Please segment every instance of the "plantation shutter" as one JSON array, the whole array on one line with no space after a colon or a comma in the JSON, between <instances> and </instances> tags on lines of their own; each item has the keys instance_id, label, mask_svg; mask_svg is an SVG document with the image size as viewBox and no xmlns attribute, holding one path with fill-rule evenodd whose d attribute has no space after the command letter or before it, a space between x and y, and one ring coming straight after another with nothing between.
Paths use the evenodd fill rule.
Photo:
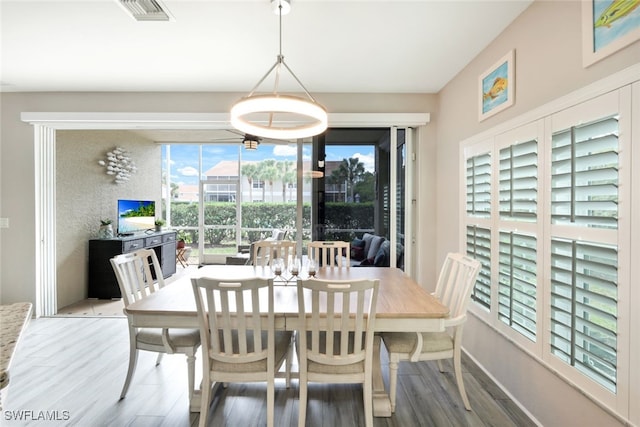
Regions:
<instances>
[{"instance_id":1,"label":"plantation shutter","mask_svg":"<svg viewBox=\"0 0 640 427\"><path fill-rule=\"evenodd\" d=\"M472 216L481 217L489 217L491 209L491 158L489 153L484 154L468 158L466 166L466 196L467 214Z\"/></svg>"},{"instance_id":2,"label":"plantation shutter","mask_svg":"<svg viewBox=\"0 0 640 427\"><path fill-rule=\"evenodd\" d=\"M552 239L551 250L551 352L566 363L574 367L612 392L616 392L617 356L617 248L610 246L556 238Z\"/></svg>"},{"instance_id":3,"label":"plantation shutter","mask_svg":"<svg viewBox=\"0 0 640 427\"><path fill-rule=\"evenodd\" d=\"M472 293L471 297L473 301L488 311L490 310L491 302L491 233L489 229L476 226L467 226L466 243L466 247L467 255L481 262L482 266Z\"/></svg>"},{"instance_id":4,"label":"plantation shutter","mask_svg":"<svg viewBox=\"0 0 640 427\"><path fill-rule=\"evenodd\" d=\"M552 137L552 157L551 216L553 224L572 224L580 226L617 229L618 209L617 205L618 193L618 116L612 116L554 133Z\"/></svg>"},{"instance_id":5,"label":"plantation shutter","mask_svg":"<svg viewBox=\"0 0 640 427\"><path fill-rule=\"evenodd\" d=\"M588 242L568 236L553 236L551 243L551 353L612 392L616 393L617 379L618 248L610 242ZM587 229L600 228L614 231L618 230L619 134L618 115L611 115L557 132L552 135L551 194L552 198L551 211L552 224L571 225Z\"/></svg>"},{"instance_id":6,"label":"plantation shutter","mask_svg":"<svg viewBox=\"0 0 640 427\"><path fill-rule=\"evenodd\" d=\"M498 315L500 320L532 341L536 342L536 326L537 274L536 237L512 232L500 231L499 254Z\"/></svg>"},{"instance_id":7,"label":"plantation shutter","mask_svg":"<svg viewBox=\"0 0 640 427\"><path fill-rule=\"evenodd\" d=\"M531 140L522 143L511 145L500 150L499 175L499 207L501 219L505 219L534 222L537 216L537 164L538 160L537 149L537 140Z\"/></svg>"}]
</instances>

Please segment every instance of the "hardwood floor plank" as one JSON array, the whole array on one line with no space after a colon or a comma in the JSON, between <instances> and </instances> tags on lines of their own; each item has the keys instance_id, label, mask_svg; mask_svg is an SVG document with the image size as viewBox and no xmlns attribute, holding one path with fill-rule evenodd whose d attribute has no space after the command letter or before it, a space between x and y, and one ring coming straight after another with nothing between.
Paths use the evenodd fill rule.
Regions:
<instances>
[{"instance_id":1,"label":"hardwood floor plank","mask_svg":"<svg viewBox=\"0 0 640 427\"><path fill-rule=\"evenodd\" d=\"M119 399L128 364L128 332L125 318L90 318L53 317L32 320L15 356L9 392L1 415L3 427L26 426L59 426L98 427L147 426L188 427L197 426L200 414L188 412L187 369L184 355L165 355L160 366L155 366L156 353L140 352L137 369L126 399ZM444 374L438 372L435 362L400 363L396 414L388 418L374 418L374 427L438 426L530 426L534 425L519 408L470 361L463 358L466 385L473 412L464 410L450 365ZM361 385L329 385L311 383L306 421L309 427L364 426ZM266 426L266 385L256 384L230 384L227 389L218 386L211 404L210 426ZM296 427L298 419L298 383L294 380L289 390L282 379L276 383L275 425ZM388 385L388 359L383 348L381 356L384 378ZM200 354L197 355L196 382L201 378ZM61 418L47 421L32 419L39 415Z\"/></svg>"}]
</instances>

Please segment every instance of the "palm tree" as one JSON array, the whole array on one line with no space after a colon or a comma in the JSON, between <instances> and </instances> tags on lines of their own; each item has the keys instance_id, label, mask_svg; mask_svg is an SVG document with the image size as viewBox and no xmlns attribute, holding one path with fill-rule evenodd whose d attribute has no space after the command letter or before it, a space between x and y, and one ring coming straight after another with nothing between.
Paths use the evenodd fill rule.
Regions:
<instances>
[{"instance_id":1,"label":"palm tree","mask_svg":"<svg viewBox=\"0 0 640 427\"><path fill-rule=\"evenodd\" d=\"M362 180L365 171L364 164L357 158L351 158L347 159L343 159L338 168L331 173L331 180L336 183L346 182L351 202L354 200L354 188L356 183Z\"/></svg>"},{"instance_id":2,"label":"palm tree","mask_svg":"<svg viewBox=\"0 0 640 427\"><path fill-rule=\"evenodd\" d=\"M276 161L273 159L266 159L261 162L259 168L260 172L260 176L262 180L269 183L273 202L273 186L274 182L279 176L277 167L276 166ZM263 186L263 201L267 201L264 197L265 192L265 188Z\"/></svg>"},{"instance_id":3,"label":"palm tree","mask_svg":"<svg viewBox=\"0 0 640 427\"><path fill-rule=\"evenodd\" d=\"M242 163L242 174L247 178L249 185L249 195L250 193L249 201L253 201L252 194L253 181L258 178L258 166L254 163Z\"/></svg>"},{"instance_id":4,"label":"palm tree","mask_svg":"<svg viewBox=\"0 0 640 427\"><path fill-rule=\"evenodd\" d=\"M283 203L286 202L286 189L288 184L293 184L295 181L295 169L293 169L293 161L280 161L282 162L277 162L276 166L279 172L282 185L282 193Z\"/></svg>"}]
</instances>

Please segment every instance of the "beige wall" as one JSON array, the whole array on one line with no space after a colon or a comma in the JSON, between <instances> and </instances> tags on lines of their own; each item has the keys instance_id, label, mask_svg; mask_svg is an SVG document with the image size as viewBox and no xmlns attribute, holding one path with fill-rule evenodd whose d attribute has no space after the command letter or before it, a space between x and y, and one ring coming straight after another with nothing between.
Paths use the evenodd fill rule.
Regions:
<instances>
[{"instance_id":1,"label":"beige wall","mask_svg":"<svg viewBox=\"0 0 640 427\"><path fill-rule=\"evenodd\" d=\"M223 93L218 94L198 93L2 93L0 103L2 125L0 131L1 141L0 190L0 217L10 218L10 228L0 230L0 302L5 304L20 301L36 301L34 260L36 256L34 166L33 130L30 125L20 121L21 112L169 112L192 113L220 113L228 111L232 103L245 94ZM313 94L333 113L430 113L437 109L436 95L411 94ZM96 147L88 149L93 153L72 153L81 157L77 160L85 164L78 174L61 177L57 184L58 192L67 185L71 188L90 182L100 176L91 164L94 149L97 156L105 148L101 141L92 138L84 143ZM95 232L92 226L99 218L93 217L76 223L78 232L64 244L64 250L57 246L57 265L70 266L69 256L75 255L82 256L82 246ZM81 260L74 272L68 271L58 272L58 277L66 280L72 275L74 285L63 283L59 285L59 296L58 307L81 294L77 279L84 274ZM419 144L426 147L420 154L435 157L435 133L429 124L421 133L423 137ZM420 185L428 200L433 200L435 193L433 175L421 170ZM59 131L57 136L64 144L72 133ZM58 162L68 163L65 152L59 154ZM432 264L428 269L435 270ZM157 182L159 192L159 174Z\"/></svg>"},{"instance_id":2,"label":"beige wall","mask_svg":"<svg viewBox=\"0 0 640 427\"><path fill-rule=\"evenodd\" d=\"M451 189L460 187L460 142L587 85L640 62L640 41L585 69L582 65L581 46L581 6L579 1L536 1L486 49L440 92L440 107L436 116L437 130L437 265L443 260L446 252L458 250L461 236L460 215L460 193ZM520 350L484 323L471 316L465 329L464 347L497 380L545 426L607 426L620 425L617 421L586 398L580 391L576 390ZM478 77L511 49L515 49L516 63L516 88L515 105L482 122L478 122L477 99Z\"/></svg>"},{"instance_id":3,"label":"beige wall","mask_svg":"<svg viewBox=\"0 0 640 427\"><path fill-rule=\"evenodd\" d=\"M136 199L160 201L161 193L159 184L161 176L161 146L130 132L101 130L95 131L66 130L56 132L56 219L57 305L58 309L87 298L87 282L88 238L96 238L101 219L110 218L116 231L117 199ZM104 167L97 164L98 160L105 159L105 154L116 147L122 147L129 153L137 168L137 172L125 183L115 184L112 176L106 175Z\"/></svg>"}]
</instances>

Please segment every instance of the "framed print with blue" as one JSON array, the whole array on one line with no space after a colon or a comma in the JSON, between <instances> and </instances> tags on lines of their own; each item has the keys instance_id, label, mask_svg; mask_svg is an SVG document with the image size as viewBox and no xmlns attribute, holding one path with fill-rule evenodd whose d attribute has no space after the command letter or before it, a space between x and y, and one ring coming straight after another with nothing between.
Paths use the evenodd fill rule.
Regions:
<instances>
[{"instance_id":1,"label":"framed print with blue","mask_svg":"<svg viewBox=\"0 0 640 427\"><path fill-rule=\"evenodd\" d=\"M515 94L515 51L512 50L503 57L479 77L479 120L481 121L513 105Z\"/></svg>"},{"instance_id":2,"label":"framed print with blue","mask_svg":"<svg viewBox=\"0 0 640 427\"><path fill-rule=\"evenodd\" d=\"M582 0L582 32L583 66L587 67L630 44L640 40L640 0Z\"/></svg>"}]
</instances>

